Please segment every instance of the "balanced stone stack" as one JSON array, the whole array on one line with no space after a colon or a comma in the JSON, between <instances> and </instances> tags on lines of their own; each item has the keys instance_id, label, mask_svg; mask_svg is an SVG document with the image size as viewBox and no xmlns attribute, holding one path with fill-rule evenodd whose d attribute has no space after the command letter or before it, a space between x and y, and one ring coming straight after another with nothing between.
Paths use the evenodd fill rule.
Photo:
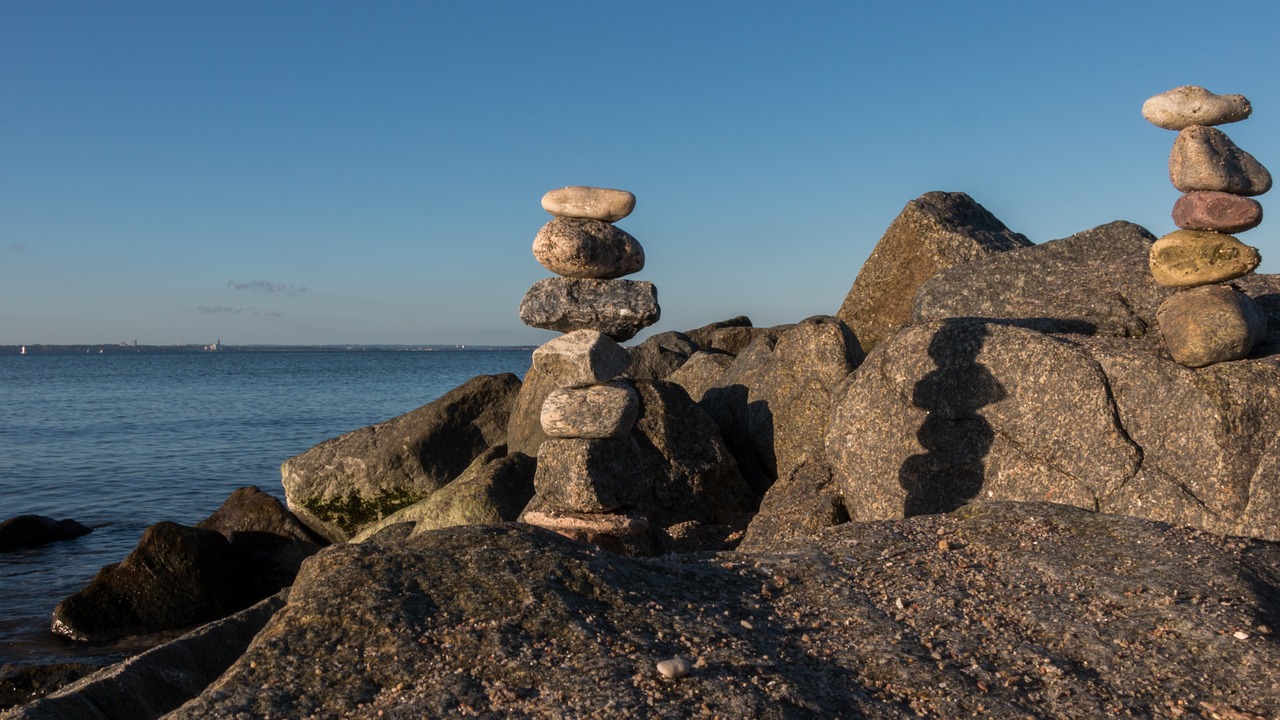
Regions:
<instances>
[{"instance_id":1,"label":"balanced stone stack","mask_svg":"<svg viewBox=\"0 0 1280 720\"><path fill-rule=\"evenodd\" d=\"M1244 120L1251 114L1251 105L1243 95L1217 95L1198 86L1183 86L1149 98L1142 107L1143 116L1158 127L1178 131L1169 160L1170 181L1183 194L1173 206L1173 220L1180 229L1159 239L1151 247L1149 266L1157 284L1181 290L1168 298L1157 311L1157 321L1172 359L1188 368L1244 358L1266 333L1266 317L1255 301L1226 282L1250 274L1260 263L1259 252L1233 236L1258 226L1262 219L1262 206L1251 197L1268 192L1273 181L1265 167L1213 126Z\"/></svg>"},{"instance_id":2,"label":"balanced stone stack","mask_svg":"<svg viewBox=\"0 0 1280 720\"><path fill-rule=\"evenodd\" d=\"M568 187L546 193L541 206L555 217L539 231L532 247L536 260L560 277L541 280L531 287L520 306L520 318L530 326L567 332L533 352L533 369L543 378L554 378L558 388L549 393L541 406L540 425L549 438L539 446L534 498L523 513L523 521L602 545L646 531L646 519L624 513L647 492L639 475L640 449L631 433L639 412L639 399L632 385L614 379L630 365L632 355L618 343L657 321L660 313L653 283L618 279L642 270L645 260L642 246L630 235L612 224L634 210L635 197L627 191L586 187Z\"/></svg>"}]
</instances>

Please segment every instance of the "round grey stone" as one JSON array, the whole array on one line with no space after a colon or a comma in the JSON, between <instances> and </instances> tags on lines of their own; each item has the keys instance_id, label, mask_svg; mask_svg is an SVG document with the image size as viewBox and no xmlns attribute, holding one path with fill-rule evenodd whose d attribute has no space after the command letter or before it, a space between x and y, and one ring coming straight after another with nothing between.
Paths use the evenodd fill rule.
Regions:
<instances>
[{"instance_id":1,"label":"round grey stone","mask_svg":"<svg viewBox=\"0 0 1280 720\"><path fill-rule=\"evenodd\" d=\"M614 222L628 216L635 208L636 198L632 193L624 190L583 186L570 186L547 192L542 198L541 203L544 210L557 217L588 218L610 222Z\"/></svg>"},{"instance_id":2,"label":"round grey stone","mask_svg":"<svg viewBox=\"0 0 1280 720\"><path fill-rule=\"evenodd\" d=\"M1181 86L1147 99L1142 106L1142 115L1150 122L1159 127L1172 130L1181 130L1192 125L1211 126L1240 121L1250 116L1252 109L1250 103L1242 94L1218 95L1198 86Z\"/></svg>"},{"instance_id":3,"label":"round grey stone","mask_svg":"<svg viewBox=\"0 0 1280 720\"><path fill-rule=\"evenodd\" d=\"M1169 160L1170 180L1177 189L1185 193L1204 190L1218 191L1247 196L1264 194L1271 188L1272 178L1268 170L1250 154L1236 146L1226 134L1212 127L1192 126L1182 130L1175 141Z\"/></svg>"},{"instance_id":4,"label":"round grey stone","mask_svg":"<svg viewBox=\"0 0 1280 720\"><path fill-rule=\"evenodd\" d=\"M1220 362L1243 359L1266 334L1268 322L1263 311L1252 298L1227 285L1208 285L1176 293L1166 300L1157 311L1157 320L1167 349L1175 361L1187 367L1202 367Z\"/></svg>"},{"instance_id":5,"label":"round grey stone","mask_svg":"<svg viewBox=\"0 0 1280 720\"><path fill-rule=\"evenodd\" d=\"M598 439L624 436L634 427L639 409L639 399L634 389L624 382L611 382L582 387L557 389L548 395L542 406L540 420L542 428L547 435L554 438L575 438Z\"/></svg>"},{"instance_id":6,"label":"round grey stone","mask_svg":"<svg viewBox=\"0 0 1280 720\"><path fill-rule=\"evenodd\" d=\"M1253 271L1260 264L1260 255L1256 249L1242 243L1231 235L1209 231L1179 230L1162 237L1152 245L1149 256L1149 267L1155 281L1164 287L1185 288L1222 282L1244 276Z\"/></svg>"},{"instance_id":7,"label":"round grey stone","mask_svg":"<svg viewBox=\"0 0 1280 720\"><path fill-rule=\"evenodd\" d=\"M643 269L645 262L644 249L634 237L609 223L593 219L557 217L546 224L538 233L533 244L533 253L538 262L552 272L563 277L611 279L636 273Z\"/></svg>"}]
</instances>

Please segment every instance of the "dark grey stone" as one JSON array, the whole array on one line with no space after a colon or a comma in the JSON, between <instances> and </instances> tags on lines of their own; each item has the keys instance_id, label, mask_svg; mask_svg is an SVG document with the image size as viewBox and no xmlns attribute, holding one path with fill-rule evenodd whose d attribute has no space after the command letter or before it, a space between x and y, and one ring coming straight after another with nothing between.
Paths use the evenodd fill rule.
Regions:
<instances>
[{"instance_id":1,"label":"dark grey stone","mask_svg":"<svg viewBox=\"0 0 1280 720\"><path fill-rule=\"evenodd\" d=\"M582 279L556 277L538 281L529 290L522 301L519 312L522 322L532 327L567 332L583 329L597 330L620 342L632 338L641 330L657 322L660 316L655 285L646 281Z\"/></svg>"}]
</instances>

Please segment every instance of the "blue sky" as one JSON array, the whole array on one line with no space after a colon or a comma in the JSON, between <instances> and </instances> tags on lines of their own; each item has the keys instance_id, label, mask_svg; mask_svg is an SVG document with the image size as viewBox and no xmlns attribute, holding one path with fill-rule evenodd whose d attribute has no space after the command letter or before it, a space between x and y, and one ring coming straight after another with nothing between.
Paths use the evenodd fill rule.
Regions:
<instances>
[{"instance_id":1,"label":"blue sky","mask_svg":"<svg viewBox=\"0 0 1280 720\"><path fill-rule=\"evenodd\" d=\"M639 198L634 214L618 223L644 245L649 265L634 278L656 282L664 317L650 332L686 329L742 313L764 326L835 312L871 248L906 202L930 190L966 191L1011 227L1039 243L1122 218L1161 234L1173 230L1166 157L1175 135L1144 122L1139 107L1148 96L1188 83L1251 98L1255 117L1222 129L1274 171L1280 170L1280 3L821 2L414 2L32 2L0 1L0 344L138 341L142 343L401 343L538 344L555 334L522 326L516 308L529 285L549 275L529 253L533 237L548 217L538 203L546 189L579 184L629 189ZM1240 236L1263 251L1265 272L1280 271L1279 220Z\"/></svg>"}]
</instances>

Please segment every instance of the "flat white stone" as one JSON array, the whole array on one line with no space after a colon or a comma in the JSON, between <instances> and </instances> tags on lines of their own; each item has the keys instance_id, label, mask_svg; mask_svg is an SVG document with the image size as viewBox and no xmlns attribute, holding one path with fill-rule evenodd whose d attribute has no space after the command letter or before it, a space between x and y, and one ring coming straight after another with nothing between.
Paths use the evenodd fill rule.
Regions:
<instances>
[{"instance_id":1,"label":"flat white stone","mask_svg":"<svg viewBox=\"0 0 1280 720\"><path fill-rule=\"evenodd\" d=\"M1142 108L1142 114L1148 121L1164 129L1180 130L1193 125L1211 126L1243 120L1251 115L1251 104L1242 94L1218 95L1198 86L1181 86L1152 97L1145 101Z\"/></svg>"},{"instance_id":2,"label":"flat white stone","mask_svg":"<svg viewBox=\"0 0 1280 720\"><path fill-rule=\"evenodd\" d=\"M614 222L628 216L634 209L636 200L633 194L624 190L583 186L570 186L547 192L543 197L541 203L544 210L557 217L576 218L589 218L610 222Z\"/></svg>"}]
</instances>

